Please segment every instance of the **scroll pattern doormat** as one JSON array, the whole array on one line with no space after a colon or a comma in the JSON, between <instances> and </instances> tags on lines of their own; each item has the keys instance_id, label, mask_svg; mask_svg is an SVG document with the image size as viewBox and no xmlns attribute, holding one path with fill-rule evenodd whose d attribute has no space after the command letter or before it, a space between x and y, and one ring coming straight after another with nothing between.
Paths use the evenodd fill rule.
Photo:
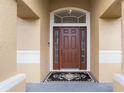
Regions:
<instances>
[{"instance_id":1,"label":"scroll pattern doormat","mask_svg":"<svg viewBox=\"0 0 124 93\"><path fill-rule=\"evenodd\" d=\"M48 76L44 82L80 82L89 83L87 82L92 83L90 82L95 83L97 82L92 76L89 72L51 72Z\"/></svg>"}]
</instances>

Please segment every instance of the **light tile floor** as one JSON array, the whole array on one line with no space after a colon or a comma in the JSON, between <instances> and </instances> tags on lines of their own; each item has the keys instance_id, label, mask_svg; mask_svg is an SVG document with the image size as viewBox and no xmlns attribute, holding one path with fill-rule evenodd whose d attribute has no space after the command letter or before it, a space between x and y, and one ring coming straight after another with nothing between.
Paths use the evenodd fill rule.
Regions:
<instances>
[{"instance_id":1,"label":"light tile floor","mask_svg":"<svg viewBox=\"0 0 124 93\"><path fill-rule=\"evenodd\" d=\"M41 84L27 84L27 88L26 91L29 92L112 92L112 84L104 83L45 83Z\"/></svg>"}]
</instances>

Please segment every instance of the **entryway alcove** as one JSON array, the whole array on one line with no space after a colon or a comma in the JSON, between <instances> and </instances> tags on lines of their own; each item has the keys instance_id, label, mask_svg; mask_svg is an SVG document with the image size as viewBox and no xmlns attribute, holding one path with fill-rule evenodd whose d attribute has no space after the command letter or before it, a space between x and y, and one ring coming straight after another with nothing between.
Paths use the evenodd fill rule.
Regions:
<instances>
[{"instance_id":1,"label":"entryway alcove","mask_svg":"<svg viewBox=\"0 0 124 93\"><path fill-rule=\"evenodd\" d=\"M90 13L87 11L82 9L71 7L65 7L67 8L62 8L51 12L50 19L50 45L50 70L67 70L89 70L90 72Z\"/></svg>"}]
</instances>

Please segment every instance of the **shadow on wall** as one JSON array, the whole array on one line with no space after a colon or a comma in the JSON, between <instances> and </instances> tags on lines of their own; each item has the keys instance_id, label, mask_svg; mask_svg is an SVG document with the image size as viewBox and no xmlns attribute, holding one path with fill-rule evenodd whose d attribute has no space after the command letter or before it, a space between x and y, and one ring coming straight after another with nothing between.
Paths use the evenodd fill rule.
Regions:
<instances>
[{"instance_id":1,"label":"shadow on wall","mask_svg":"<svg viewBox=\"0 0 124 93\"><path fill-rule=\"evenodd\" d=\"M121 18L102 18L104 19L99 19L99 30L100 28L99 35L99 45L100 49L99 56L99 62L100 62L99 66L100 82L112 82L113 75L116 73L120 73L121 71L121 55L122 57L121 52ZM105 68L110 70L106 72Z\"/></svg>"},{"instance_id":2,"label":"shadow on wall","mask_svg":"<svg viewBox=\"0 0 124 93\"><path fill-rule=\"evenodd\" d=\"M23 0L18 0L18 10L17 15L18 13L17 24L17 68L19 73L25 73L27 77L26 76L27 80L26 82L34 83L38 83L42 80L40 80L41 76L40 71L41 70L40 67L40 21L39 17L34 11L34 10L27 5Z\"/></svg>"}]
</instances>

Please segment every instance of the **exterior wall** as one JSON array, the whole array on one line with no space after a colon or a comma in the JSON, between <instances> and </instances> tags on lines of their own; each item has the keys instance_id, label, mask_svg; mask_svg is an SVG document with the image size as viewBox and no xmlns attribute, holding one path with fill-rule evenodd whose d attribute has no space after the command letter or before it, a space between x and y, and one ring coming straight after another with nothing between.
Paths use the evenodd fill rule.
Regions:
<instances>
[{"instance_id":1,"label":"exterior wall","mask_svg":"<svg viewBox=\"0 0 124 93\"><path fill-rule=\"evenodd\" d=\"M17 21L17 50L39 50L40 52L40 21L39 20L31 19L24 19L18 18Z\"/></svg>"},{"instance_id":2,"label":"exterior wall","mask_svg":"<svg viewBox=\"0 0 124 93\"><path fill-rule=\"evenodd\" d=\"M17 68L18 66L18 72L21 73L25 73L26 75L26 82L29 83L40 83L41 78L40 75L40 64L31 63L29 64L18 64ZM45 69L44 68L44 70L45 70Z\"/></svg>"},{"instance_id":3,"label":"exterior wall","mask_svg":"<svg viewBox=\"0 0 124 93\"><path fill-rule=\"evenodd\" d=\"M6 92L25 92L26 90L25 91L26 85L25 79L24 81L23 81L9 90Z\"/></svg>"},{"instance_id":4,"label":"exterior wall","mask_svg":"<svg viewBox=\"0 0 124 93\"><path fill-rule=\"evenodd\" d=\"M0 0L0 81L2 81L16 74L16 69L17 71L16 66L16 21L17 9L17 5L15 0Z\"/></svg>"},{"instance_id":5,"label":"exterior wall","mask_svg":"<svg viewBox=\"0 0 124 93\"><path fill-rule=\"evenodd\" d=\"M92 4L91 10L92 8L91 12L92 10L91 17L91 44L92 42L91 46L92 50L91 51L91 71L95 76L97 79L98 80L100 80L100 76L101 77L104 75L100 74L102 71L106 71L101 68L104 68L100 65L102 64L99 64L99 53L100 49L104 49L109 48L113 45L111 45L108 47L104 47L106 46L102 44L104 44L105 38L103 38L103 36L107 34L108 33L110 32L105 31L104 33L103 31L101 32L100 26L99 22L100 24L100 18L105 11L113 4L113 2L117 1L115 0L94 0L90 3L92 3L91 6ZM101 35L102 35L103 35L102 38ZM103 67L105 65L104 63ZM116 33L115 31L114 34ZM111 41L110 38L109 40ZM107 82L109 79L108 77L108 79ZM104 80L106 80L105 78ZM107 46L109 45L106 45ZM96 56L93 56L94 55Z\"/></svg>"},{"instance_id":6,"label":"exterior wall","mask_svg":"<svg viewBox=\"0 0 124 93\"><path fill-rule=\"evenodd\" d=\"M99 31L100 29L99 36L99 41L100 39L99 43L100 41L99 46L100 50L112 50L110 51L114 50L118 50L121 51L121 19L119 18L115 18L117 19L100 19L99 22Z\"/></svg>"},{"instance_id":7,"label":"exterior wall","mask_svg":"<svg viewBox=\"0 0 124 93\"><path fill-rule=\"evenodd\" d=\"M116 81L112 81L114 82L113 87L114 88L113 91L116 92L124 92L124 85L123 85Z\"/></svg>"},{"instance_id":8,"label":"exterior wall","mask_svg":"<svg viewBox=\"0 0 124 93\"><path fill-rule=\"evenodd\" d=\"M90 11L90 0L58 0L60 1L56 0L50 0L50 11L56 10L60 8L71 7L81 8L85 10Z\"/></svg>"},{"instance_id":9,"label":"exterior wall","mask_svg":"<svg viewBox=\"0 0 124 93\"><path fill-rule=\"evenodd\" d=\"M117 51L121 52L121 19L119 18L115 18L117 19L100 19L99 22L99 31L100 29L99 34L99 50L102 51L106 52L106 61L105 63L103 62L99 62L103 60L102 59L98 62L100 63L99 66L99 78L100 82L112 82L112 78L115 73L120 73L121 71L121 54L115 52L119 52ZM109 58L113 56L114 59L114 56L112 55L116 55L116 58L118 58L118 61L117 59L115 63L113 60L107 60L107 54ZM108 52L111 51L113 52L113 54L107 53ZM105 67L107 70L107 68L109 69L106 73ZM99 57L100 56L102 55L100 51ZM120 56L120 58L117 57Z\"/></svg>"},{"instance_id":10,"label":"exterior wall","mask_svg":"<svg viewBox=\"0 0 124 93\"><path fill-rule=\"evenodd\" d=\"M117 75L119 74L115 74L113 80L113 91L116 92L124 92L124 41L123 43L124 39L124 25L123 27L124 23L124 0L122 0L121 5L122 3L121 8L122 16L121 20L122 24L121 25L122 28L121 33L122 34L121 37L122 41L121 39L122 47L122 62L121 66L122 70L121 68L121 74Z\"/></svg>"},{"instance_id":11,"label":"exterior wall","mask_svg":"<svg viewBox=\"0 0 124 93\"><path fill-rule=\"evenodd\" d=\"M121 64L119 63L105 63L103 64L99 64L99 81L105 83L103 82L108 82L106 83L112 82L113 75L116 73L121 73Z\"/></svg>"},{"instance_id":12,"label":"exterior wall","mask_svg":"<svg viewBox=\"0 0 124 93\"><path fill-rule=\"evenodd\" d=\"M121 74L117 73L118 74L114 74L113 79L113 91L116 92L124 92L124 76L121 72Z\"/></svg>"},{"instance_id":13,"label":"exterior wall","mask_svg":"<svg viewBox=\"0 0 124 93\"><path fill-rule=\"evenodd\" d=\"M33 60L29 61L31 62L25 63L28 61L24 58L27 57L32 57L29 55L34 55L33 57L36 59L37 56L40 56L40 54L37 55L33 52L39 51L40 53L40 23L38 19L24 19L18 18L17 31L17 55L19 58L23 56L21 55L25 56L23 57L23 61L22 61L19 59L17 59L17 64L18 62L17 66L19 74L20 73L26 73L27 79L26 79L28 83L39 83L40 81L40 61L36 62L33 62ZM32 53L30 52L29 54L28 51L32 51ZM23 53L18 53L21 52Z\"/></svg>"},{"instance_id":14,"label":"exterior wall","mask_svg":"<svg viewBox=\"0 0 124 93\"><path fill-rule=\"evenodd\" d=\"M98 17L102 16L102 15L113 3L117 0L95 0L91 2L92 4L92 8L91 8L93 12L94 9L94 14L95 12L97 16L96 17L100 16Z\"/></svg>"},{"instance_id":15,"label":"exterior wall","mask_svg":"<svg viewBox=\"0 0 124 93\"><path fill-rule=\"evenodd\" d=\"M26 87L26 81L25 83L26 78L25 74L17 74L13 76L12 76L1 82L0 83L0 92L14 91L12 92L17 91L19 92L20 90L20 92L23 91L21 92L25 91Z\"/></svg>"},{"instance_id":16,"label":"exterior wall","mask_svg":"<svg viewBox=\"0 0 124 93\"><path fill-rule=\"evenodd\" d=\"M49 17L50 19L49 14L49 0L23 0L23 1L30 9L31 10L35 12L39 17L39 21L33 20L33 22L31 22L29 18L28 20L30 21L25 20L20 20L23 24L21 24L22 26L20 27L22 31L23 29L26 30L28 27L28 30L33 30L36 32L30 31L26 31L29 34L33 36L30 36L31 40L30 39L26 39L25 42L18 44L18 49L21 49L21 51L31 51L40 50L40 63L37 64L36 62L29 62L28 64L24 62L23 63L19 63L18 66L18 72L23 72L27 74L28 78L27 77L27 82L30 82L35 83L39 82L45 78L49 71L49 50L48 46L49 34ZM24 41L24 38L19 38L19 41ZM32 38L34 41L31 42ZM36 77L34 77L34 74L36 75ZM39 28L40 28L40 32L39 33ZM23 25L24 24L26 24L26 26ZM22 35L25 33L21 33ZM34 68L35 68L35 72L34 72ZM35 73L31 74L33 72ZM24 43L26 42L27 44ZM23 11L25 11L24 9ZM27 10L26 12L28 12ZM39 26L40 23L40 27ZM33 42L35 43L32 43Z\"/></svg>"}]
</instances>

